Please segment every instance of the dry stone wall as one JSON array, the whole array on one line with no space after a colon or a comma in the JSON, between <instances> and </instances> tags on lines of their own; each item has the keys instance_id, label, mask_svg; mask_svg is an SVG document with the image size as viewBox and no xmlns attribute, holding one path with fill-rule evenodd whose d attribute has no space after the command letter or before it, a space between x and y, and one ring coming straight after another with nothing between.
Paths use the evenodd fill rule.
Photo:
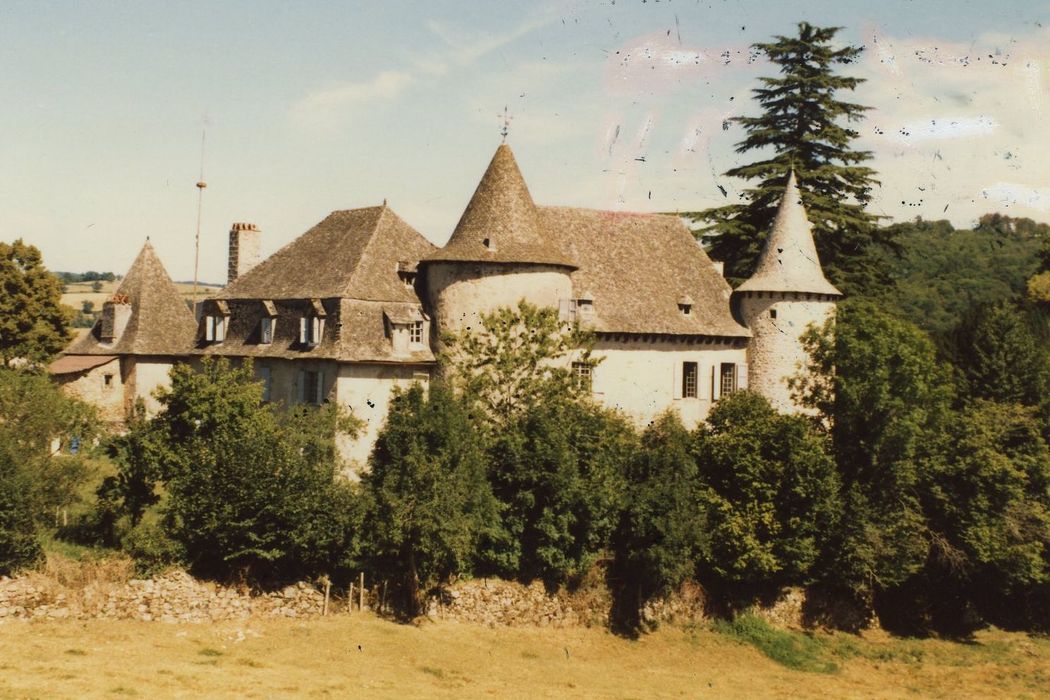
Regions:
<instances>
[{"instance_id":1,"label":"dry stone wall","mask_svg":"<svg viewBox=\"0 0 1050 700\"><path fill-rule=\"evenodd\" d=\"M254 595L242 590L197 580L184 572L175 570L153 579L131 579L122 584L90 587L75 591L64 590L44 577L29 575L13 578L0 577L0 624L12 620L77 619L128 619L171 622L205 622L246 619L253 617L276 618L300 618L322 615L324 596L319 590L305 583L290 585L280 590Z\"/></svg>"}]
</instances>

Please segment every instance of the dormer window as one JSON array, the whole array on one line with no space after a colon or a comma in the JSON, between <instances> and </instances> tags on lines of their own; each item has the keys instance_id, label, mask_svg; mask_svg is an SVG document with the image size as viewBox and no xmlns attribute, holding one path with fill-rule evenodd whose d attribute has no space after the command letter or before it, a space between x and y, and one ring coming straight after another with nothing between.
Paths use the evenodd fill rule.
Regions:
<instances>
[{"instance_id":1,"label":"dormer window","mask_svg":"<svg viewBox=\"0 0 1050 700\"><path fill-rule=\"evenodd\" d=\"M417 320L411 324L409 338L410 344L415 346L422 345L423 341L424 324L422 320Z\"/></svg>"},{"instance_id":2,"label":"dormer window","mask_svg":"<svg viewBox=\"0 0 1050 700\"><path fill-rule=\"evenodd\" d=\"M263 300L264 311L260 321L260 333L259 340L260 344L272 344L274 336L277 313L275 305L271 300Z\"/></svg>"},{"instance_id":3,"label":"dormer window","mask_svg":"<svg viewBox=\"0 0 1050 700\"><path fill-rule=\"evenodd\" d=\"M684 295L677 300L677 304L680 312L683 316L691 316L694 303L691 297Z\"/></svg>"},{"instance_id":4,"label":"dormer window","mask_svg":"<svg viewBox=\"0 0 1050 700\"><path fill-rule=\"evenodd\" d=\"M401 305L391 305L383 309L385 331L391 342L392 349L395 355L404 355L422 348L426 344L427 330L426 322L427 318L417 306Z\"/></svg>"},{"instance_id":5,"label":"dormer window","mask_svg":"<svg viewBox=\"0 0 1050 700\"><path fill-rule=\"evenodd\" d=\"M308 313L300 318L300 323L299 344L311 348L319 344L323 336L325 318L327 314L319 298L310 300L311 307Z\"/></svg>"},{"instance_id":6,"label":"dormer window","mask_svg":"<svg viewBox=\"0 0 1050 700\"><path fill-rule=\"evenodd\" d=\"M230 310L226 301L222 300L215 300L210 306L209 313L204 318L204 338L206 342L213 343L222 343L225 339L227 332L230 314Z\"/></svg>"},{"instance_id":7,"label":"dormer window","mask_svg":"<svg viewBox=\"0 0 1050 700\"><path fill-rule=\"evenodd\" d=\"M559 320L570 325L577 322L578 299L561 299L559 302Z\"/></svg>"},{"instance_id":8,"label":"dormer window","mask_svg":"<svg viewBox=\"0 0 1050 700\"><path fill-rule=\"evenodd\" d=\"M397 274L403 285L409 288L413 288L414 286L417 274L417 268L416 264L405 261L399 261L397 264Z\"/></svg>"}]
</instances>

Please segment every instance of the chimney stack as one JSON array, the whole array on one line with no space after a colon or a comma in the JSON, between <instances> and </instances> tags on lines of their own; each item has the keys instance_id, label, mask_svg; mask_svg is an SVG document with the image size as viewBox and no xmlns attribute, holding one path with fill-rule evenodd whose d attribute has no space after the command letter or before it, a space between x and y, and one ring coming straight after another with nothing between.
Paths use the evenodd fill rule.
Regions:
<instances>
[{"instance_id":1,"label":"chimney stack","mask_svg":"<svg viewBox=\"0 0 1050 700\"><path fill-rule=\"evenodd\" d=\"M256 225L251 223L233 223L229 235L228 274L227 284L231 283L257 265L261 256L261 233Z\"/></svg>"}]
</instances>

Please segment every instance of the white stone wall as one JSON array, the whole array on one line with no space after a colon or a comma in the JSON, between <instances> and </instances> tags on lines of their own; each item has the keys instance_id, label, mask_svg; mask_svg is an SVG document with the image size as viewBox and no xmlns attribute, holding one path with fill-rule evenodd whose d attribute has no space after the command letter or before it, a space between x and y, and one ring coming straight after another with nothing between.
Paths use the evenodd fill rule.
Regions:
<instances>
[{"instance_id":1,"label":"white stone wall","mask_svg":"<svg viewBox=\"0 0 1050 700\"><path fill-rule=\"evenodd\" d=\"M340 452L347 461L353 474L359 474L365 466L380 429L385 422L388 413L391 396L395 387L406 388L417 381L426 386L429 382L429 371L425 366L397 365L343 364L338 367L334 398L352 411L353 415L365 423L356 440L343 435L339 440Z\"/></svg>"},{"instance_id":2,"label":"white stone wall","mask_svg":"<svg viewBox=\"0 0 1050 700\"><path fill-rule=\"evenodd\" d=\"M600 338L596 343L592 355L603 360L593 369L592 388L596 399L605 405L623 411L632 418L639 427L643 427L669 408L678 412L687 427L692 428L705 419L716 400L720 397L719 374L722 363L736 364L739 390L747 387L746 349L727 343L704 343L698 340L680 341ZM698 366L698 389L696 398L682 398L683 364L694 361Z\"/></svg>"},{"instance_id":3,"label":"white stone wall","mask_svg":"<svg viewBox=\"0 0 1050 700\"><path fill-rule=\"evenodd\" d=\"M174 364L171 360L141 358L130 356L125 359L129 388L127 395L128 407L132 406L137 399L143 399L148 416L155 415L161 408L160 404L155 395L158 388L170 388L170 371Z\"/></svg>"},{"instance_id":4,"label":"white stone wall","mask_svg":"<svg viewBox=\"0 0 1050 700\"><path fill-rule=\"evenodd\" d=\"M809 359L799 339L811 324L821 325L835 310L834 298L824 295L795 293L749 292L737 298L741 316L753 335L748 352L749 378L750 388L768 399L777 410L789 413L799 413L804 411L792 401L787 381L806 366Z\"/></svg>"},{"instance_id":5,"label":"white stone wall","mask_svg":"<svg viewBox=\"0 0 1050 700\"><path fill-rule=\"evenodd\" d=\"M478 326L481 314L489 313L501 307L516 307L520 300L524 299L535 305L558 308L560 300L572 298L573 294L569 271L564 268L536 265L501 265L474 263L439 263L428 263L426 270L426 290L432 317L438 325L438 333L459 331L465 328Z\"/></svg>"}]
</instances>

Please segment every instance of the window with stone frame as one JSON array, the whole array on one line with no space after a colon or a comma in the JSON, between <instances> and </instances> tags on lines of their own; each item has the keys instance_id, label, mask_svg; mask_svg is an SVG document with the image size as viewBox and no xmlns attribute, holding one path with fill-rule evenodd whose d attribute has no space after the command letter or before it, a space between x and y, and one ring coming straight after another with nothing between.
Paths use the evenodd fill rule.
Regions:
<instances>
[{"instance_id":1,"label":"window with stone frame","mask_svg":"<svg viewBox=\"0 0 1050 700\"><path fill-rule=\"evenodd\" d=\"M698 398L698 376L699 378L698 365L696 362L684 362L682 376L682 398Z\"/></svg>"},{"instance_id":2,"label":"window with stone frame","mask_svg":"<svg viewBox=\"0 0 1050 700\"><path fill-rule=\"evenodd\" d=\"M260 328L260 344L272 344L274 335L275 318L268 316L261 317Z\"/></svg>"},{"instance_id":3,"label":"window with stone frame","mask_svg":"<svg viewBox=\"0 0 1050 700\"><path fill-rule=\"evenodd\" d=\"M410 344L415 345L423 345L424 325L422 320L414 321L414 322L409 327L409 336Z\"/></svg>"}]
</instances>

